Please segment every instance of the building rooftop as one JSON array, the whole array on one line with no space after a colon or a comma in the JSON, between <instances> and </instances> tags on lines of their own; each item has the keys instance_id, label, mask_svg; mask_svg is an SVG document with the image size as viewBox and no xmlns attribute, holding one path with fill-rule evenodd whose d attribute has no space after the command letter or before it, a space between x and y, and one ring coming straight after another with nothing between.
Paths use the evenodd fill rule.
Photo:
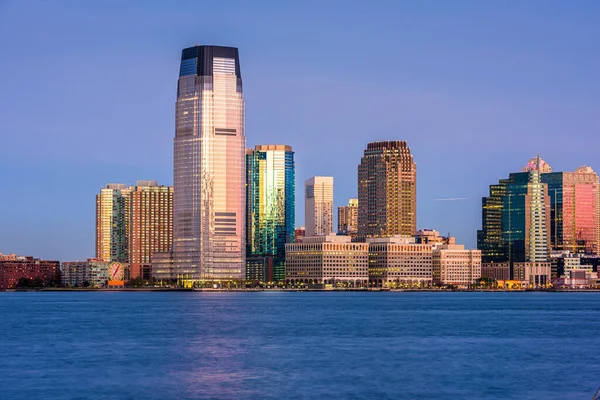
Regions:
<instances>
[{"instance_id":1,"label":"building rooftop","mask_svg":"<svg viewBox=\"0 0 600 400\"><path fill-rule=\"evenodd\" d=\"M538 156L531 158L526 165L526 166L522 168L522 171L525 172L533 171L538 169L538 159L539 161L539 169L541 173L548 173L552 172L552 167L545 161L541 158L540 157L538 153Z\"/></svg>"},{"instance_id":2,"label":"building rooftop","mask_svg":"<svg viewBox=\"0 0 600 400\"><path fill-rule=\"evenodd\" d=\"M332 234L317 236L303 237L300 242L303 243L350 243L352 238L348 236L337 235L333 233Z\"/></svg>"}]
</instances>

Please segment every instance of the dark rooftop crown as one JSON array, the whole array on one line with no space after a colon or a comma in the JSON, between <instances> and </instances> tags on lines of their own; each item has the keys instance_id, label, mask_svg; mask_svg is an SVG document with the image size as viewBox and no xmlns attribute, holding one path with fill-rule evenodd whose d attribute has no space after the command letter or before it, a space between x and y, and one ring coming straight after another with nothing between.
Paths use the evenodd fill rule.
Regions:
<instances>
[{"instance_id":1,"label":"dark rooftop crown","mask_svg":"<svg viewBox=\"0 0 600 400\"><path fill-rule=\"evenodd\" d=\"M209 76L213 75L213 57L230 58L235 59L235 75L241 79L241 75L238 49L234 47L203 45L198 45L193 47L183 49L181 59L182 63L187 60L192 59L197 59L197 66L196 75L201 76Z\"/></svg>"}]
</instances>

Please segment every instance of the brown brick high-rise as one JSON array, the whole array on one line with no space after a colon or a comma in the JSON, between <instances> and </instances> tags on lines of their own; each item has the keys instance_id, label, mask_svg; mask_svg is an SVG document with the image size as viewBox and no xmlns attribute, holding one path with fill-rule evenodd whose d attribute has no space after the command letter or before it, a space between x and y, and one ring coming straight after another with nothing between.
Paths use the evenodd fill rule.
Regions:
<instances>
[{"instance_id":1,"label":"brown brick high-rise","mask_svg":"<svg viewBox=\"0 0 600 400\"><path fill-rule=\"evenodd\" d=\"M129 260L132 278L139 276L145 279L150 279L150 267L152 254L156 252L167 252L171 250L173 234L173 187L157 185L156 181L138 181L136 186L131 188L130 196L129 241Z\"/></svg>"},{"instance_id":2,"label":"brown brick high-rise","mask_svg":"<svg viewBox=\"0 0 600 400\"><path fill-rule=\"evenodd\" d=\"M359 238L376 237L383 237L395 235L403 235L412 236L416 231L416 166L406 141L384 141L369 143L358 167L358 234Z\"/></svg>"}]
</instances>

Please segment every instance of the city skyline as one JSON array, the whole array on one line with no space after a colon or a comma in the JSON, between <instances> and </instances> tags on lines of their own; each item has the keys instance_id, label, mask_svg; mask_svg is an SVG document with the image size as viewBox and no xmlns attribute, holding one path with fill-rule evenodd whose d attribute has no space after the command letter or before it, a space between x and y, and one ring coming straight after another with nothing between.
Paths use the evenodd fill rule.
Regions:
<instances>
[{"instance_id":1,"label":"city skyline","mask_svg":"<svg viewBox=\"0 0 600 400\"><path fill-rule=\"evenodd\" d=\"M96 18L83 6L68 7L43 5L25 13L27 7L14 3L1 6L2 30L7 38L9 30L23 34L7 44L7 62L0 67L9 96L3 99L3 148L17 149L1 161L9 191L2 201L2 209L13 203L12 212L3 211L0 232L1 251L64 260L84 259L93 254L94 209L89 200L106 182L123 182L131 186L139 179L151 179L172 185L171 152L174 108L172 82L180 49L198 42L239 46L245 66L245 90L248 94L247 148L259 143L290 143L297 153L296 188L312 175L331 175L336 179L335 208L357 195L355 170L365 144L377 140L407 140L418 162L418 228L431 228L450 233L470 248L475 248L476 230L480 228L479 204L490 184L518 169L523 161L540 152L557 171L573 171L585 163L596 170L597 124L594 114L598 104L596 70L599 56L588 51L598 30L596 5L581 3L573 7L556 4L541 11L530 4L516 7L528 16L527 22L498 5L455 5L456 10L426 11L421 6L407 5L398 10L415 17L415 23L380 28L362 36L349 30L361 13L351 6L342 11L346 19L337 24L349 36L342 38L325 29L335 7L325 5L307 44L292 37L293 32L308 21L304 12L290 25L292 11L283 6L273 7L274 24L281 27L281 37L261 42L268 33L260 28L254 36L243 36L250 28L243 24L225 32L219 18L210 18L203 28L176 30L167 38L159 38L158 32L138 25L159 15L166 25L179 21L174 10L153 5L127 24L99 8ZM363 73L376 68L355 57L355 46L373 42L373 49L387 66L398 66L399 73L383 78ZM45 79L41 87L29 81L32 66L20 61L33 41L45 62ZM511 22L512 33L487 37L485 44L459 45L458 39L489 28L480 25L483 20L494 29ZM94 43L93 62L85 62L72 50L83 41ZM43 38L23 29L25 14L32 23L42 21L47 33ZM440 29L419 37L418 21L437 22ZM439 15L459 17L463 12L474 21L461 28ZM90 33L110 24L114 28L106 38L93 38ZM301 194L297 191L296 226L304 220ZM213 5L201 11L207 15L222 15L226 10ZM371 15L386 16L382 5L375 5ZM437 54L444 56L444 67L434 67ZM73 63L69 75L63 72L64 59ZM96 93L91 103L79 101L91 92ZM65 36L62 26L83 34ZM259 14L270 8L262 4L253 5ZM68 199L61 195L66 183L71 186ZM385 46L397 44L395 52L381 51ZM240 7L237 19L252 10ZM289 52L277 47L287 40ZM575 135L580 139L557 146ZM139 93L130 100L121 93ZM441 179L442 172L458 179ZM131 26L140 28L126 36ZM494 67L501 58L504 67ZM35 195L40 187L45 196ZM316 58L307 57L310 48ZM576 23L578 30L567 29Z\"/></svg>"}]
</instances>

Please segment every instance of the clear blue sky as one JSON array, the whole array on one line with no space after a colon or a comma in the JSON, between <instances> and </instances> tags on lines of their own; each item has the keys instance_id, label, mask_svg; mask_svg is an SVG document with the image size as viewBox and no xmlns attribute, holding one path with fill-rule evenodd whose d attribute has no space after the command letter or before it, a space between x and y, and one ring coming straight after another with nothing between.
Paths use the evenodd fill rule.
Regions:
<instances>
[{"instance_id":1,"label":"clear blue sky","mask_svg":"<svg viewBox=\"0 0 600 400\"><path fill-rule=\"evenodd\" d=\"M106 183L152 179L172 185L172 149L176 84L181 49L198 43L239 47L245 95L247 144L286 143L296 150L297 225L303 225L303 181L313 175L334 175L336 207L357 194L357 165L369 140L408 140L418 167L418 226L450 233L469 246L476 247L476 230L480 227L481 197L487 194L489 185L519 169L538 152L557 170L572 170L585 163L600 171L600 1L299 1L48 1L0 1L0 179L0 251L63 260L83 259L94 255L95 193ZM435 201L442 198L467 198L459 201Z\"/></svg>"}]
</instances>

